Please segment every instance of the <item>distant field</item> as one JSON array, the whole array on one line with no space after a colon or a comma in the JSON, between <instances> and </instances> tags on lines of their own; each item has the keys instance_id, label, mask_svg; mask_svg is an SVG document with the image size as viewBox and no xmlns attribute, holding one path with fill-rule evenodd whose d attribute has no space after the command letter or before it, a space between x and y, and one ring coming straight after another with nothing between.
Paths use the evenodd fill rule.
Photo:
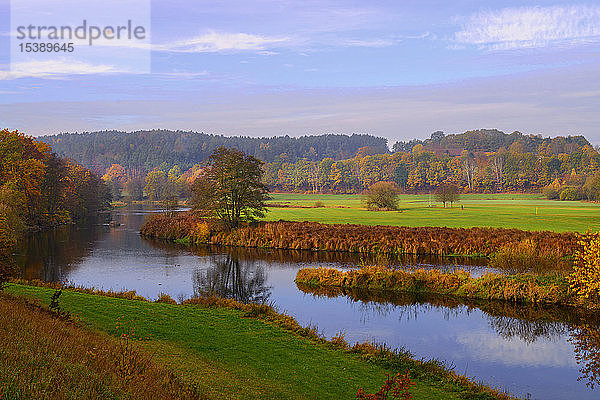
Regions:
<instances>
[{"instance_id":1,"label":"distant field","mask_svg":"<svg viewBox=\"0 0 600 400\"><path fill-rule=\"evenodd\" d=\"M546 200L539 194L501 194L463 195L460 202L455 204L453 208L444 209L441 203L432 202L433 207L429 208L429 195L401 195L400 200L400 211L367 211L361 203L360 195L318 195L273 193L271 203L287 203L292 205L311 206L318 200L324 204L325 208L271 208L265 219L270 220L313 221L325 223L347 223L373 225L466 227L481 226L515 228L527 230L549 230L558 232L571 231L583 232L589 229L596 231L600 230L600 204L579 202L563 202Z\"/></svg>"}]
</instances>

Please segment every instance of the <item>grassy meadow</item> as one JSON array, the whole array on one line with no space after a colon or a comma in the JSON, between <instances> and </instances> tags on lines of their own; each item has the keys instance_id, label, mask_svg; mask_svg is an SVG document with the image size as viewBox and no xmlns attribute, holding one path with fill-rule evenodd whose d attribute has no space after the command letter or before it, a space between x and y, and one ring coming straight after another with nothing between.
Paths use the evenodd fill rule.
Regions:
<instances>
[{"instance_id":1,"label":"grassy meadow","mask_svg":"<svg viewBox=\"0 0 600 400\"><path fill-rule=\"evenodd\" d=\"M400 195L399 211L369 211L364 208L360 195L303 194L289 193L273 193L271 203L284 204L294 206L313 206L318 200L326 207L318 208L270 207L265 219L270 220L311 221L326 223L345 223L371 225L420 226L475 227L491 227L514 228L526 230L548 230L558 232L574 231L583 233L589 229L596 231L600 230L600 204L596 203L557 201L545 200L541 194L484 194L462 195L460 203L455 203L453 208L444 208L442 204L432 199L433 207L429 207L429 195Z\"/></svg>"},{"instance_id":2,"label":"grassy meadow","mask_svg":"<svg viewBox=\"0 0 600 400\"><path fill-rule=\"evenodd\" d=\"M120 319L132 322L137 336L151 338L138 343L151 356L153 362L166 367L200 392L216 399L355 399L357 388L362 387L371 392L376 391L384 381L386 369L377 363L367 362L358 355L297 335L265 320L249 317L239 310L225 308L170 304L108 297L64 290L60 300L61 308L81 318L83 329L111 335L115 335L115 322ZM465 392L453 383L422 373L412 378L416 385L412 390L415 399L447 399L464 398ZM10 294L36 299L48 306L54 289L12 284L5 290ZM485 393L471 393L470 398L495 398ZM3 374L0 378L0 387L7 387ZM36 360L30 360L30 368L36 369ZM55 337L52 331L41 334ZM6 301L0 301L0 307L6 307Z\"/></svg>"}]
</instances>

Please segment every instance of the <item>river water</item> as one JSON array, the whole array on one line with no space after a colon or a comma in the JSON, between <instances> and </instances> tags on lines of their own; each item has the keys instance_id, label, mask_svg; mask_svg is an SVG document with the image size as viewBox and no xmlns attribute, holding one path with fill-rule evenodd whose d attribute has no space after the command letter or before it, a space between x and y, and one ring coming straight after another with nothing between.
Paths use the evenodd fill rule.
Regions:
<instances>
[{"instance_id":1,"label":"river water","mask_svg":"<svg viewBox=\"0 0 600 400\"><path fill-rule=\"evenodd\" d=\"M139 228L151 210L138 207L116 210L112 217L120 226L112 227L97 222L84 227L66 226L51 232L32 235L24 241L16 256L23 278L50 281L68 281L74 284L105 289L135 290L142 296L155 299L162 291L177 299L187 298L198 292L212 291L244 301L264 301L293 316L303 325L313 324L328 338L342 331L349 343L367 340L407 349L419 358L444 360L458 372L523 397L534 399L599 399L600 391L589 388L595 365L600 365L599 323L592 317L568 309L518 306L502 303L460 302L438 297L393 296L353 291L314 292L293 283L299 268L319 266L347 269L371 261L352 254L210 248L190 249L172 244L146 240L139 236ZM481 260L407 257L389 262L398 265L451 269L459 267L480 275L486 269ZM587 367L592 367L590 374L579 372ZM585 359L578 364L577 355Z\"/></svg>"}]
</instances>

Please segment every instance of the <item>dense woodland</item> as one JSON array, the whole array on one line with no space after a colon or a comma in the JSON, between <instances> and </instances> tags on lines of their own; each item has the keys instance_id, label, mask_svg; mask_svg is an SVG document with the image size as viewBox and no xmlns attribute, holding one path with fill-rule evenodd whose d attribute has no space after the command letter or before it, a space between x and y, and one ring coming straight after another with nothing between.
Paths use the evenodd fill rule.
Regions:
<instances>
[{"instance_id":1,"label":"dense woodland","mask_svg":"<svg viewBox=\"0 0 600 400\"><path fill-rule=\"evenodd\" d=\"M130 132L109 131L75 134L66 133L53 136L40 137L39 139L48 143L60 155L74 159L98 173L102 173L113 164L119 164L128 169L152 170L156 167L177 165L185 170L200 162L207 160L214 150L222 146L239 150L266 162L281 160L292 162L302 159L318 161L328 157L338 160L353 157L361 147L368 147L374 151L382 153L388 152L387 140L369 135L354 134L350 136L333 134L314 136L293 137L285 136L273 138L231 137L193 132L159 130Z\"/></svg>"},{"instance_id":2,"label":"dense woodland","mask_svg":"<svg viewBox=\"0 0 600 400\"><path fill-rule=\"evenodd\" d=\"M238 149L265 161L263 182L273 190L287 191L345 193L361 193L377 182L385 181L394 182L406 193L420 193L434 191L443 185L452 185L467 193L516 192L544 192L548 198L566 200L600 200L600 154L583 136L544 138L539 135L527 135L517 132L507 134L497 130L479 130L447 135L439 131L433 133L429 139L395 143L392 153L388 150L386 139L365 135L333 135L266 138L228 137L189 132L156 131L130 132L102 132L48 136L41 139L51 144L58 153L72 158L103 175L115 198L163 200L189 196L189 187L204 171L204 162L213 150L221 145Z\"/></svg>"},{"instance_id":3,"label":"dense woodland","mask_svg":"<svg viewBox=\"0 0 600 400\"><path fill-rule=\"evenodd\" d=\"M110 195L108 188L102 179L81 165L73 161L57 156L48 144L36 140L17 131L0 130L0 250L13 245L18 238L19 233L27 229L39 229L51 227L84 218L95 214L109 205Z\"/></svg>"}]
</instances>

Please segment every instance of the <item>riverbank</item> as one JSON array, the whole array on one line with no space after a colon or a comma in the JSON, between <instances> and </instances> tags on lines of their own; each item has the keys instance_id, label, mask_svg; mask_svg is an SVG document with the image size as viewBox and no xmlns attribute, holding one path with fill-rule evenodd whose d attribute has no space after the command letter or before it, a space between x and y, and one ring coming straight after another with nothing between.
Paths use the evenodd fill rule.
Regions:
<instances>
[{"instance_id":1,"label":"riverbank","mask_svg":"<svg viewBox=\"0 0 600 400\"><path fill-rule=\"evenodd\" d=\"M577 248L577 233L558 233L546 231L526 231L514 229L488 228L407 227L340 224L323 224L312 222L292 222L288 221L262 222L244 226L231 231L221 228L218 222L199 218L188 211L171 216L163 214L154 215L147 219L139 232L145 237L176 241L186 244L206 244L230 246L319 251L340 251L357 253L390 254L427 254L445 256L455 255L478 256L493 256L497 254L513 254L515 248L519 251L527 250L526 259L531 267L538 265L561 265L561 260L572 256Z\"/></svg>"},{"instance_id":2,"label":"riverbank","mask_svg":"<svg viewBox=\"0 0 600 400\"><path fill-rule=\"evenodd\" d=\"M566 277L558 275L545 275L519 274L509 275L489 273L475 279L467 271L444 272L436 269L430 270L420 269L414 270L391 269L384 267L371 266L358 269L344 271L326 268L305 268L298 271L295 282L311 288L337 288L370 290L386 292L436 294L468 299L498 300L519 303L547 304L593 308L598 308L593 302L584 302L574 294Z\"/></svg>"},{"instance_id":3,"label":"riverbank","mask_svg":"<svg viewBox=\"0 0 600 400\"><path fill-rule=\"evenodd\" d=\"M242 399L263 398L300 399L307 398L332 399L355 398L358 387L364 387L367 392L374 392L380 388L387 372L396 373L408 370L416 385L412 390L415 399L441 399L466 398L489 399L509 397L474 383L444 368L438 362L425 362L412 359L408 353L394 352L368 344L348 346L341 335L329 342L317 334L316 329L300 327L291 317L277 313L268 306L246 305L230 300L211 298L189 300L180 305L164 295L160 302L150 302L136 298L133 292L125 294L95 292L104 296L85 293L95 291L87 289L64 289L59 299L61 309L79 316L86 328L114 334L115 323L119 318L134 321L137 336L152 338L138 343L141 347L152 354L155 361L167 367L211 398L238 398ZM29 286L12 283L6 289L9 294L39 299L45 304L49 303L55 288Z\"/></svg>"}]
</instances>

